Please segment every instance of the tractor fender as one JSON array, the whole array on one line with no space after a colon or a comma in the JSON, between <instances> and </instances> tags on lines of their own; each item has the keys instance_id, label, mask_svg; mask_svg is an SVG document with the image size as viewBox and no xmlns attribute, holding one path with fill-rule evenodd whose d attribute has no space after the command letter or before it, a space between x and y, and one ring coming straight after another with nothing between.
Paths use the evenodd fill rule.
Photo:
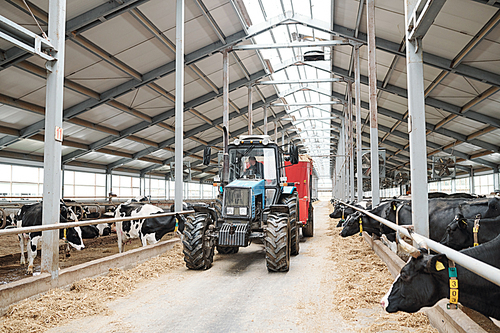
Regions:
<instances>
[{"instance_id":1,"label":"tractor fender","mask_svg":"<svg viewBox=\"0 0 500 333\"><path fill-rule=\"evenodd\" d=\"M209 214L214 224L218 219L217 213L215 209L207 206L208 205L193 205L192 208L196 212L202 213Z\"/></svg>"},{"instance_id":2,"label":"tractor fender","mask_svg":"<svg viewBox=\"0 0 500 333\"><path fill-rule=\"evenodd\" d=\"M289 208L288 205L282 204L276 204L270 206L270 213L283 213L290 214Z\"/></svg>"}]
</instances>

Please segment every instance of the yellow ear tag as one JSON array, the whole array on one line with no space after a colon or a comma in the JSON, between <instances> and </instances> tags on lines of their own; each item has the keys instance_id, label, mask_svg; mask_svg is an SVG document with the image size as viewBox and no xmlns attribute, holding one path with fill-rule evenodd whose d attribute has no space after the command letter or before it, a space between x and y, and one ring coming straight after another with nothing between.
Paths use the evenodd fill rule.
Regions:
<instances>
[{"instance_id":1,"label":"yellow ear tag","mask_svg":"<svg viewBox=\"0 0 500 333\"><path fill-rule=\"evenodd\" d=\"M444 265L439 261L436 261L436 263L435 267L437 271L440 271L445 269Z\"/></svg>"},{"instance_id":2,"label":"yellow ear tag","mask_svg":"<svg viewBox=\"0 0 500 333\"><path fill-rule=\"evenodd\" d=\"M394 204L393 206L393 210L395 211L396 210L396 206Z\"/></svg>"}]
</instances>

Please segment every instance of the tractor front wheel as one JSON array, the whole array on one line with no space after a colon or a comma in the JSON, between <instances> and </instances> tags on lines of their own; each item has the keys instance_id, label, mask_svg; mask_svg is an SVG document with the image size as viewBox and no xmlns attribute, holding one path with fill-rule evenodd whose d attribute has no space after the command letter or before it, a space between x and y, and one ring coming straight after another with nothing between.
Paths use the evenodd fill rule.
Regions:
<instances>
[{"instance_id":1,"label":"tractor front wheel","mask_svg":"<svg viewBox=\"0 0 500 333\"><path fill-rule=\"evenodd\" d=\"M209 227L211 219L208 214L200 214L198 213L194 216L188 216L185 225L183 245L184 260L186 263L187 268L195 270L205 270L210 268L213 262L214 250L214 246L213 242L208 235Z\"/></svg>"},{"instance_id":2,"label":"tractor front wheel","mask_svg":"<svg viewBox=\"0 0 500 333\"><path fill-rule=\"evenodd\" d=\"M289 215L281 213L280 214L272 213L268 215L267 224L265 241L266 257L266 265L269 272L286 272L289 270L290 262L290 240Z\"/></svg>"}]
</instances>

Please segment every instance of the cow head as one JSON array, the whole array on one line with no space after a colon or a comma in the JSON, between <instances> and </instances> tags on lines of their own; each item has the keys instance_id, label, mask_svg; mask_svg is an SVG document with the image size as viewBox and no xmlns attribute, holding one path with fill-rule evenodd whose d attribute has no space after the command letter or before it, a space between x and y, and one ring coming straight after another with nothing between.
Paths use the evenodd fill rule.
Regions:
<instances>
[{"instance_id":1,"label":"cow head","mask_svg":"<svg viewBox=\"0 0 500 333\"><path fill-rule=\"evenodd\" d=\"M412 313L417 311L424 307L428 307L432 306L441 299L447 297L448 288L440 288L441 285L447 286L448 280L448 261L445 255L441 254L437 255L427 255L425 249L418 258L411 258L406 265L402 268L400 273L396 278L390 289L381 301L381 305L387 312L391 313L401 311Z\"/></svg>"},{"instance_id":2,"label":"cow head","mask_svg":"<svg viewBox=\"0 0 500 333\"><path fill-rule=\"evenodd\" d=\"M440 242L440 243L449 247L455 250L460 250L472 246L473 242L472 225L468 225L467 221L462 214L457 214L454 219L447 227L444 235Z\"/></svg>"},{"instance_id":3,"label":"cow head","mask_svg":"<svg viewBox=\"0 0 500 333\"><path fill-rule=\"evenodd\" d=\"M81 228L79 227L72 227L74 228L70 228L66 229L66 239L69 244L77 250L81 250L85 247L83 242ZM62 234L64 233L64 229L61 229L60 233Z\"/></svg>"},{"instance_id":4,"label":"cow head","mask_svg":"<svg viewBox=\"0 0 500 333\"><path fill-rule=\"evenodd\" d=\"M348 237L356 234L360 232L360 227L359 220L362 219L363 227L364 228L366 222L367 216L359 212L353 212L355 213L349 215L343 225L343 228L340 234L343 237Z\"/></svg>"},{"instance_id":5,"label":"cow head","mask_svg":"<svg viewBox=\"0 0 500 333\"><path fill-rule=\"evenodd\" d=\"M342 216L342 209L345 209L345 206L337 202L337 203L334 204L334 208L333 212L329 215L331 219L332 218L341 218Z\"/></svg>"}]
</instances>

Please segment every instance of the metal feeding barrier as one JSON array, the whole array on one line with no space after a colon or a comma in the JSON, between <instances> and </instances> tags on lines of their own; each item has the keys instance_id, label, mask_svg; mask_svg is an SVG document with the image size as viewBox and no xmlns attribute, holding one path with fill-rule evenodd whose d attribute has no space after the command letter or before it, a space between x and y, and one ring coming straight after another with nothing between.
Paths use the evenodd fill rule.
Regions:
<instances>
[{"instance_id":1,"label":"metal feeding barrier","mask_svg":"<svg viewBox=\"0 0 500 333\"><path fill-rule=\"evenodd\" d=\"M160 217L178 215L183 215L190 214L196 212L193 210L187 210L189 211L172 212L143 216L139 216L118 218L114 218L82 221L62 223L57 223L37 226L29 227L14 228L8 229L0 230L0 236L15 235L22 233L27 233L61 229L65 229L73 227L85 226L98 224L119 222Z\"/></svg>"},{"instance_id":2,"label":"metal feeding barrier","mask_svg":"<svg viewBox=\"0 0 500 333\"><path fill-rule=\"evenodd\" d=\"M500 286L500 269L494 267L476 259L452 249L426 237L420 235L409 231L408 229L391 222L365 210L359 208L343 202L339 200L339 202L345 205L363 213L372 218L396 231L410 238L422 247L428 248L436 252L444 254L451 260L465 268L473 272L491 282L499 286Z\"/></svg>"}]
</instances>

